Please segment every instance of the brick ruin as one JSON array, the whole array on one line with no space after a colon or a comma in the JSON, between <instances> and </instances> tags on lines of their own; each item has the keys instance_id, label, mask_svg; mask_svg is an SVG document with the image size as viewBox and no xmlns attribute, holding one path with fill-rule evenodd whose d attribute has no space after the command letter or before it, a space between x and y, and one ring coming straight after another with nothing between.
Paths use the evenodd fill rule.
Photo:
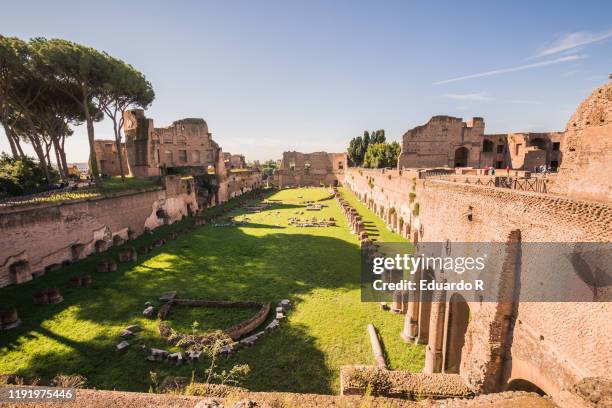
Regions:
<instances>
[{"instance_id":1,"label":"brick ruin","mask_svg":"<svg viewBox=\"0 0 612 408\"><path fill-rule=\"evenodd\" d=\"M49 273L67 263L75 262L86 257L90 254L102 252L113 246L120 245L126 241L141 234L147 229L151 230L163 225L172 223L198 211L198 203L196 198L194 179L168 176L164 180L164 186L158 186L139 191L128 191L119 193L111 197L101 197L89 198L60 203L34 204L3 208L0 213L0 287L30 281L34 277Z\"/></svg>"},{"instance_id":2,"label":"brick ruin","mask_svg":"<svg viewBox=\"0 0 612 408\"><path fill-rule=\"evenodd\" d=\"M402 149L398 162L398 168L465 167L483 168L488 166L500 169L507 168L533 171L535 167L544 165L556 169L560 166L562 160L561 147L564 137L564 132L492 134L484 134L485 123L483 118L475 117L466 123L460 118L448 116L434 116L424 125L416 127L406 132L402 138Z\"/></svg>"},{"instance_id":3,"label":"brick ruin","mask_svg":"<svg viewBox=\"0 0 612 408\"><path fill-rule=\"evenodd\" d=\"M118 160L117 149L115 140L106 140L98 139L94 141L94 150L95 150L99 173L105 176L111 176L120 175L120 165ZM122 157L124 160L124 171L129 174L129 169L125 160L127 153L124 142L120 144L122 151Z\"/></svg>"},{"instance_id":4,"label":"brick ruin","mask_svg":"<svg viewBox=\"0 0 612 408\"><path fill-rule=\"evenodd\" d=\"M328 153L324 152L304 153L292 151L290 152L284 152L280 167L274 172L273 179L273 185L279 188L303 186L335 186L342 182L344 177L344 173L348 166L346 153Z\"/></svg>"},{"instance_id":5,"label":"brick ruin","mask_svg":"<svg viewBox=\"0 0 612 408\"><path fill-rule=\"evenodd\" d=\"M243 169L247 168L247 164L244 155L236 154L232 154L228 152L223 153L224 157L225 167L228 169Z\"/></svg>"},{"instance_id":6,"label":"brick ruin","mask_svg":"<svg viewBox=\"0 0 612 408\"><path fill-rule=\"evenodd\" d=\"M150 177L168 174L189 174L195 176L199 205L204 208L224 202L233 197L260 187L262 183L262 173L256 168L247 168L244 156L240 155L225 154L217 143L213 140L206 121L197 117L179 120L164 128L154 128L153 119L145 117L143 110L138 109L125 112L124 125L126 141L127 160L131 174L137 177Z\"/></svg>"},{"instance_id":7,"label":"brick ruin","mask_svg":"<svg viewBox=\"0 0 612 408\"><path fill-rule=\"evenodd\" d=\"M452 164L454 143L459 140L468 151L466 165L478 166L482 143L479 120L469 126L456 118L436 117L428 124L450 135L452 140L442 154L422 155L414 150L412 156L403 158L399 170L375 170L351 168L346 171L345 185L369 208L384 220L389 228L414 242L447 242L451 248L453 242L497 242L507 244L506 258L497 275L500 287L512 288L519 282L526 255L516 251L517 244L529 242L612 242L612 201L610 180L612 125L612 83L599 88L582 104L571 118L560 142L559 157L563 156L560 172L547 193L504 188L493 175L487 184L481 174L463 175L459 180L437 176L440 170L406 169L407 164L416 163L420 166L440 160ZM561 303L557 302L469 302L452 292L418 293L410 298L399 296L399 307L406 315L402 339L426 345L426 362L424 373L459 374L476 394L511 390L533 391L551 396L562 407L591 406L575 394L576 384L591 378L612 381L612 340L609 335L612 304L604 302ZM590 294L588 282L572 282L571 289ZM417 137L411 136L404 139L404 153Z\"/></svg>"}]
</instances>

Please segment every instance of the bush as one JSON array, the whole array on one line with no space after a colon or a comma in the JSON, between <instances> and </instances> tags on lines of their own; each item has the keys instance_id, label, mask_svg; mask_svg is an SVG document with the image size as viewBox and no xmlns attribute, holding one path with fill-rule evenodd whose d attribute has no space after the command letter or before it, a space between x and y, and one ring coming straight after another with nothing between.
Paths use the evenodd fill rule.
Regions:
<instances>
[{"instance_id":1,"label":"bush","mask_svg":"<svg viewBox=\"0 0 612 408\"><path fill-rule=\"evenodd\" d=\"M20 160L11 157L4 153L0 157L0 196L15 196L39 192L44 187L48 185L44 172L32 158L27 157ZM59 175L56 170L50 169L52 180L53 183L59 179Z\"/></svg>"},{"instance_id":2,"label":"bush","mask_svg":"<svg viewBox=\"0 0 612 408\"><path fill-rule=\"evenodd\" d=\"M56 387L67 388L83 388L86 384L86 378L80 375L67 375L59 374L52 380L52 384Z\"/></svg>"}]
</instances>

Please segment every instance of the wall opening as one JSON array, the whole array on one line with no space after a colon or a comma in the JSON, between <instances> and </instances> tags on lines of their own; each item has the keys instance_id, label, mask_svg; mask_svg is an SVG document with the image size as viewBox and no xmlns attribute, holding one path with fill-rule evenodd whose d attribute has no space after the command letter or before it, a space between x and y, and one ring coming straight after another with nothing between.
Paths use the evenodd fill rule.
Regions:
<instances>
[{"instance_id":1,"label":"wall opening","mask_svg":"<svg viewBox=\"0 0 612 408\"><path fill-rule=\"evenodd\" d=\"M494 143L492 141L485 139L483 142L482 148L482 152L486 152L485 153L489 152L493 152L494 147Z\"/></svg>"},{"instance_id":2,"label":"wall opening","mask_svg":"<svg viewBox=\"0 0 612 408\"><path fill-rule=\"evenodd\" d=\"M449 305L449 311L446 335L446 351L444 361L444 373L459 373L461 362L461 356L469 321L470 312L468 304L460 294L456 293L450 298Z\"/></svg>"},{"instance_id":3,"label":"wall opening","mask_svg":"<svg viewBox=\"0 0 612 408\"><path fill-rule=\"evenodd\" d=\"M540 138L536 138L530 141L530 146L536 147L541 150L546 150L547 146L547 141L544 139Z\"/></svg>"},{"instance_id":4,"label":"wall opening","mask_svg":"<svg viewBox=\"0 0 612 408\"><path fill-rule=\"evenodd\" d=\"M108 245L106 241L102 240L97 240L94 245L95 247L95 251L96 253L100 253L106 251Z\"/></svg>"},{"instance_id":5,"label":"wall opening","mask_svg":"<svg viewBox=\"0 0 612 408\"><path fill-rule=\"evenodd\" d=\"M454 166L457 167L467 167L468 163L468 158L469 150L465 147L461 147L457 149L456 148L454 155Z\"/></svg>"},{"instance_id":6,"label":"wall opening","mask_svg":"<svg viewBox=\"0 0 612 408\"><path fill-rule=\"evenodd\" d=\"M508 383L507 391L521 391L537 393L541 396L545 396L546 394L541 388L529 381L522 379L514 379Z\"/></svg>"},{"instance_id":7,"label":"wall opening","mask_svg":"<svg viewBox=\"0 0 612 408\"><path fill-rule=\"evenodd\" d=\"M24 260L21 260L14 263L9 266L9 279L11 284L17 284L25 282L31 279L32 275L30 272L30 267L28 262Z\"/></svg>"}]
</instances>

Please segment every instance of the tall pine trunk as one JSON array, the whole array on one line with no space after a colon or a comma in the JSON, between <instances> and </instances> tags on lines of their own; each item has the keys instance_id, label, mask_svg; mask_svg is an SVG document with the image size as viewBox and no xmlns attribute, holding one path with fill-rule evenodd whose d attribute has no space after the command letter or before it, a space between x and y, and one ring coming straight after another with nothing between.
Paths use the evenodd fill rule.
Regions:
<instances>
[{"instance_id":1,"label":"tall pine trunk","mask_svg":"<svg viewBox=\"0 0 612 408\"><path fill-rule=\"evenodd\" d=\"M86 97L84 97L82 102L84 113L86 120L86 125L87 131L90 150L90 156L89 161L90 171L94 181L98 186L100 183L100 178L95 150L94 145L95 145L94 138L94 128L93 119L89 110L88 101ZM88 95L84 88L83 95Z\"/></svg>"},{"instance_id":2,"label":"tall pine trunk","mask_svg":"<svg viewBox=\"0 0 612 408\"><path fill-rule=\"evenodd\" d=\"M119 125L114 117L113 119L114 131L115 135L115 139L117 154L122 182L125 182L125 172L123 162L124 164L123 157L123 153L121 147L121 129L118 127Z\"/></svg>"},{"instance_id":3,"label":"tall pine trunk","mask_svg":"<svg viewBox=\"0 0 612 408\"><path fill-rule=\"evenodd\" d=\"M53 141L53 146L56 158L56 160L59 171L61 178L64 182L68 180L68 170L66 166L64 164L61 158L61 152L59 142L57 138L53 138L52 143Z\"/></svg>"},{"instance_id":4,"label":"tall pine trunk","mask_svg":"<svg viewBox=\"0 0 612 408\"><path fill-rule=\"evenodd\" d=\"M47 184L51 184L51 178L49 168L46 161L44 149L40 142L36 137L28 136L31 143L39 161L39 166L44 173L47 181Z\"/></svg>"}]
</instances>

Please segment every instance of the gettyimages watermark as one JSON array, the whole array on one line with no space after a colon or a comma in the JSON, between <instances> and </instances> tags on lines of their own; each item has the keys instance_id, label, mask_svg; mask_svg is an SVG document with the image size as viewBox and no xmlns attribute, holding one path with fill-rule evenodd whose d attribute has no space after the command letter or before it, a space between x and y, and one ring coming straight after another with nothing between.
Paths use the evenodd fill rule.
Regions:
<instances>
[{"instance_id":1,"label":"gettyimages watermark","mask_svg":"<svg viewBox=\"0 0 612 408\"><path fill-rule=\"evenodd\" d=\"M397 299L397 295L422 301L453 299L478 302L612 302L612 243L588 243L584 242L560 243L492 243L426 242L415 245L407 243L379 243L375 246L361 249L361 297L363 302L390 302Z\"/></svg>"}]
</instances>

